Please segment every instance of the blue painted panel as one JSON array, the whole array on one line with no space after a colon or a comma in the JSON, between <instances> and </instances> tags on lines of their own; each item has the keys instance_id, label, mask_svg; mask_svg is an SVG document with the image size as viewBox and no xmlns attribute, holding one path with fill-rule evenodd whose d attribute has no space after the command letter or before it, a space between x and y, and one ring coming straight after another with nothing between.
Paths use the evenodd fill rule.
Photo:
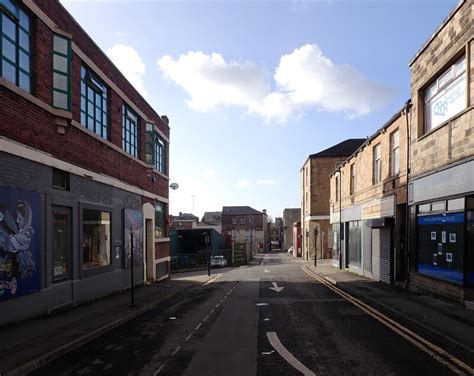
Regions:
<instances>
[{"instance_id":1,"label":"blue painted panel","mask_svg":"<svg viewBox=\"0 0 474 376\"><path fill-rule=\"evenodd\" d=\"M0 186L0 301L35 292L41 290L41 226L40 197L39 193L11 187Z\"/></svg>"},{"instance_id":2,"label":"blue painted panel","mask_svg":"<svg viewBox=\"0 0 474 376\"><path fill-rule=\"evenodd\" d=\"M418 216L418 224L421 225L447 224L460 223L464 223L464 213L449 213L445 214L441 214L425 216Z\"/></svg>"},{"instance_id":3,"label":"blue painted panel","mask_svg":"<svg viewBox=\"0 0 474 376\"><path fill-rule=\"evenodd\" d=\"M446 268L431 265L423 264L418 264L418 271L421 273L432 276L449 281L451 281L462 284L463 282L463 272L456 271Z\"/></svg>"}]
</instances>

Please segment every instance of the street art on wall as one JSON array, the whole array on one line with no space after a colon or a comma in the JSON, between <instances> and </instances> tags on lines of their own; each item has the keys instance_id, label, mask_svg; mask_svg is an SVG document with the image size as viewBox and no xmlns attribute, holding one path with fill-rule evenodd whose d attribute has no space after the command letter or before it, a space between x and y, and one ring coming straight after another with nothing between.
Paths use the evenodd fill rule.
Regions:
<instances>
[{"instance_id":1,"label":"street art on wall","mask_svg":"<svg viewBox=\"0 0 474 376\"><path fill-rule=\"evenodd\" d=\"M38 193L10 187L0 186L0 301L39 291L41 287L40 273L41 259L40 239L41 235L40 222L40 197Z\"/></svg>"},{"instance_id":2,"label":"street art on wall","mask_svg":"<svg viewBox=\"0 0 474 376\"><path fill-rule=\"evenodd\" d=\"M133 263L134 261L134 266L143 264L143 215L142 211L138 210L124 209L124 236L125 268L130 268L131 258L131 231L133 232L134 256Z\"/></svg>"}]
</instances>

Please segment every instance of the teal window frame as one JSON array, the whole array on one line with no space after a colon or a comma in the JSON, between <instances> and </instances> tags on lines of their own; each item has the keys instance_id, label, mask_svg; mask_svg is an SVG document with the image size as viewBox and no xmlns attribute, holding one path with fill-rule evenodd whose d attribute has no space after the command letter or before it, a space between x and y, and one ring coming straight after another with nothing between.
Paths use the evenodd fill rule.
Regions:
<instances>
[{"instance_id":1,"label":"teal window frame","mask_svg":"<svg viewBox=\"0 0 474 376\"><path fill-rule=\"evenodd\" d=\"M81 67L81 118L81 124L88 129L105 139L109 138L108 129L108 88L88 67L83 64Z\"/></svg>"},{"instance_id":2,"label":"teal window frame","mask_svg":"<svg viewBox=\"0 0 474 376\"><path fill-rule=\"evenodd\" d=\"M138 135L139 131L138 122L138 115L128 106L124 104L122 114L123 112L122 121L122 148L128 153L137 159L138 155L139 145L138 146L139 139Z\"/></svg>"},{"instance_id":3,"label":"teal window frame","mask_svg":"<svg viewBox=\"0 0 474 376\"><path fill-rule=\"evenodd\" d=\"M70 39L57 34L53 34L53 84L52 88L53 92L53 107L66 110L71 112L71 62L72 58L71 41ZM61 76L66 77L67 82L67 86L66 91L56 86L54 78L55 74ZM63 57L67 60L66 67L66 72L59 69L56 65L55 60L55 56ZM57 38L66 41L66 54L56 49L55 44L55 38ZM62 106L56 102L55 93L63 94L67 96L66 102L66 106Z\"/></svg>"},{"instance_id":4,"label":"teal window frame","mask_svg":"<svg viewBox=\"0 0 474 376\"><path fill-rule=\"evenodd\" d=\"M153 165L155 170L159 172L164 174L165 172L166 148L166 144L164 140L155 129L153 123L146 123L146 134L145 149L146 147L145 155L146 163Z\"/></svg>"},{"instance_id":5,"label":"teal window frame","mask_svg":"<svg viewBox=\"0 0 474 376\"><path fill-rule=\"evenodd\" d=\"M166 237L167 233L167 225L166 221L167 209L167 205L164 203L156 200L155 205L155 238L162 238Z\"/></svg>"},{"instance_id":6,"label":"teal window frame","mask_svg":"<svg viewBox=\"0 0 474 376\"><path fill-rule=\"evenodd\" d=\"M32 73L31 50L31 18L25 10L13 0L0 0L0 76L24 90L31 93ZM12 52L11 46L13 46L14 56L14 60L5 55L9 45ZM13 36L8 33L7 28L8 23L13 24ZM7 68L14 71L14 78L7 75ZM21 62L26 60L26 66Z\"/></svg>"}]
</instances>

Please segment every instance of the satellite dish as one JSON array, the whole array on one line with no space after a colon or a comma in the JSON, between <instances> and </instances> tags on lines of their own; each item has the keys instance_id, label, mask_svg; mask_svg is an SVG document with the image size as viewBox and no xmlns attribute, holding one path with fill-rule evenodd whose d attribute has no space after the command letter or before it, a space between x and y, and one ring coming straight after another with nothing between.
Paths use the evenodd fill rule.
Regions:
<instances>
[{"instance_id":1,"label":"satellite dish","mask_svg":"<svg viewBox=\"0 0 474 376\"><path fill-rule=\"evenodd\" d=\"M169 187L173 190L174 190L178 189L179 185L176 183L171 183Z\"/></svg>"}]
</instances>

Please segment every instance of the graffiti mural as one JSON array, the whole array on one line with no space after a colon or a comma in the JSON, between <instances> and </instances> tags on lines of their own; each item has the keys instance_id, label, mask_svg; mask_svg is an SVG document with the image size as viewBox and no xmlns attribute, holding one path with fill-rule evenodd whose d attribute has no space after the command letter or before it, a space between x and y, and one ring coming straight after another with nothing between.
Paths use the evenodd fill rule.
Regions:
<instances>
[{"instance_id":1,"label":"graffiti mural","mask_svg":"<svg viewBox=\"0 0 474 376\"><path fill-rule=\"evenodd\" d=\"M40 257L40 239L41 235L40 224L40 197L38 193L10 187L0 186L0 301L23 295L29 294L40 290L40 268L41 262Z\"/></svg>"},{"instance_id":2,"label":"graffiti mural","mask_svg":"<svg viewBox=\"0 0 474 376\"><path fill-rule=\"evenodd\" d=\"M143 215L142 211L138 210L124 209L124 234L125 268L130 268L131 254L131 231L133 232L134 246L134 257L133 261L135 266L143 264Z\"/></svg>"}]
</instances>

